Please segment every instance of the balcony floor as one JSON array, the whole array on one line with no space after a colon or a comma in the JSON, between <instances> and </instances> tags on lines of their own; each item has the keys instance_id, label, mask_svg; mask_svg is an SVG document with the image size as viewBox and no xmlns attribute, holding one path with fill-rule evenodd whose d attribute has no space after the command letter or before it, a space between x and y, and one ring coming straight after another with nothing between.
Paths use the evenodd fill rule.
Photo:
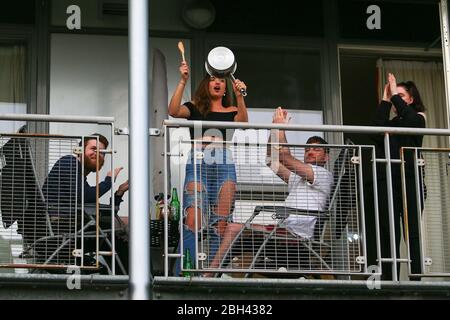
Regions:
<instances>
[{"instance_id":1,"label":"balcony floor","mask_svg":"<svg viewBox=\"0 0 450 320\"><path fill-rule=\"evenodd\" d=\"M154 277L152 295L154 300L181 300L185 299L206 300L240 300L249 299L260 300L283 299L398 299L450 299L450 282L434 281L408 282L410 281L398 282L382 281L379 289L368 289L366 281L290 279L252 279L222 278L212 279L198 278ZM88 299L92 300L105 299L112 300L129 298L128 281L128 276L105 276L99 275L81 276L80 281L81 290L75 289L71 290L67 288L68 275L30 274L23 275L17 274L1 274L0 279L0 300L15 299L50 299L54 300L65 299Z\"/></svg>"}]
</instances>

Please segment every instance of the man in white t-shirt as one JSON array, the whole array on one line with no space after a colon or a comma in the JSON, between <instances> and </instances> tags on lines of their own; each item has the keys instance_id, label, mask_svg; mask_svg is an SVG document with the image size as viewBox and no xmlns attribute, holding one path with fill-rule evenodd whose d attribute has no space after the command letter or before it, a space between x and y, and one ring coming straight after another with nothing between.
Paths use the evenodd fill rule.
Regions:
<instances>
[{"instance_id":1,"label":"man in white t-shirt","mask_svg":"<svg viewBox=\"0 0 450 320\"><path fill-rule=\"evenodd\" d=\"M327 170L324 167L328 159L328 149L322 146L314 147L313 144L328 144L323 138L316 136L308 138L307 144L311 144L313 146L305 148L304 161L299 160L292 156L288 147L277 144L287 144L284 130L272 130L269 142L267 155L270 160L268 164L275 173L284 181L288 184L289 194L285 201L285 206L293 208L316 211L325 210L326 208L333 180L332 174ZM285 221L286 230L300 237L310 239L314 233L314 229L317 218L312 216L298 215L291 214ZM222 241L216 255L210 265L211 268L217 268L222 258L232 241L243 227L243 224L231 223L227 230L227 241ZM273 118L273 123L288 123L287 112L280 107L276 109ZM266 230L266 226L254 224L251 227L255 230ZM212 273L204 273L205 277L212 276Z\"/></svg>"},{"instance_id":2,"label":"man in white t-shirt","mask_svg":"<svg viewBox=\"0 0 450 320\"><path fill-rule=\"evenodd\" d=\"M271 158L268 164L275 173L284 181L288 184L288 195L284 202L287 207L312 211L322 211L326 210L329 197L333 181L333 175L324 167L329 158L328 153L328 148L321 146L312 146L315 144L328 144L323 138L316 136L311 137L307 140L307 144L311 144L311 147L305 147L304 162L294 157L287 146L282 145L287 143L284 130L272 130L268 146L268 156ZM306 239L312 238L314 234L314 228L317 220L316 216L300 215L291 214L285 221L286 229L292 233ZM280 107L276 109L273 118L273 123L288 123L289 119L286 111Z\"/></svg>"}]
</instances>

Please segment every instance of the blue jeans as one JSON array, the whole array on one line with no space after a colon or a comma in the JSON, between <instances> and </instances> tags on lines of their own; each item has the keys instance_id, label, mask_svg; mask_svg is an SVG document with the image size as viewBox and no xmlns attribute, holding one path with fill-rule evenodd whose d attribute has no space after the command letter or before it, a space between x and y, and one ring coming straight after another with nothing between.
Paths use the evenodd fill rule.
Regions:
<instances>
[{"instance_id":1,"label":"blue jeans","mask_svg":"<svg viewBox=\"0 0 450 320\"><path fill-rule=\"evenodd\" d=\"M210 145L205 148L199 149L195 152L204 154L200 159L194 159L194 151L190 152L186 166L186 174L184 186L183 206L184 218L186 218L188 208L197 207L202 213L202 226L200 226L200 220L196 239L195 232L191 230L185 225L183 231L183 241L184 253L188 247L194 267L195 265L196 250L195 245L200 239L202 227L207 237L207 241L209 249L207 253L207 259L212 260L220 245L220 236L217 234L216 225L219 221L224 221L231 222L233 208L228 216L219 216L213 210L216 206L220 192L225 182L231 182L236 183L236 174L234 160L233 162L231 151L222 147L213 147ZM178 259L176 267L176 276L180 273L181 268L180 263L180 259ZM195 190L196 183L201 185L202 190ZM189 184L191 184L190 191L188 191ZM206 248L202 250L205 252Z\"/></svg>"}]
</instances>

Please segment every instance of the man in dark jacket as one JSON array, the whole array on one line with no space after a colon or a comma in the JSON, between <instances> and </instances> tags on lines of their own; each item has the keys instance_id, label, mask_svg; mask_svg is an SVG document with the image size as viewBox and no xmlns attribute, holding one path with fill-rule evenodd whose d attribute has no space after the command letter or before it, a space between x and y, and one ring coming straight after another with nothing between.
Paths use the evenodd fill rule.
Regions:
<instances>
[{"instance_id":1,"label":"man in dark jacket","mask_svg":"<svg viewBox=\"0 0 450 320\"><path fill-rule=\"evenodd\" d=\"M72 155L66 155L59 159L52 168L43 186L43 193L46 198L50 217L54 234L62 234L73 233L76 225L76 231L81 230L81 215L78 214L83 203L86 206L97 204L98 199L111 190L112 184L112 175L115 180L123 167L115 168L114 172L110 171L102 182L98 183L98 187L90 185L87 180L87 176L91 173L97 172L103 167L105 158L105 153L100 151L105 150L109 144L107 139L103 136L99 134L94 134L85 138L79 145L84 147L83 152L76 157ZM124 242L123 230L119 231L115 232L122 235L116 242L116 250L123 261L126 269L127 261L127 241ZM121 204L123 195L128 191L128 180L119 186L114 195L114 201L116 209ZM103 229L111 229L110 210L105 210L106 212L100 212L100 227ZM96 245L92 238L85 237L84 252L95 251ZM116 216L116 226L123 226L123 221ZM84 226L89 221L89 217L85 215ZM86 229L85 231L92 231L92 229ZM108 250L108 248L99 248L103 249Z\"/></svg>"},{"instance_id":2,"label":"man in dark jacket","mask_svg":"<svg viewBox=\"0 0 450 320\"><path fill-rule=\"evenodd\" d=\"M111 189L112 183L112 172L110 171L102 182L98 183L98 196L97 193L97 186L91 186L87 181L87 176L91 173L99 171L104 165L105 154L96 150L105 150L109 144L107 139L103 136L99 134L94 134L84 139L84 144L83 153L76 157L71 155L67 155L59 159L52 168L47 178L43 187L43 191L49 205L49 212L56 215L72 212L76 205L82 204L82 199L85 204L95 204L98 199ZM128 180L125 183L121 184L115 194L115 205L119 205L125 192L128 191ZM119 167L114 170L114 177L116 177L124 167ZM84 172L82 172L82 164L84 164ZM84 188L84 200L82 196L83 192Z\"/></svg>"}]
</instances>

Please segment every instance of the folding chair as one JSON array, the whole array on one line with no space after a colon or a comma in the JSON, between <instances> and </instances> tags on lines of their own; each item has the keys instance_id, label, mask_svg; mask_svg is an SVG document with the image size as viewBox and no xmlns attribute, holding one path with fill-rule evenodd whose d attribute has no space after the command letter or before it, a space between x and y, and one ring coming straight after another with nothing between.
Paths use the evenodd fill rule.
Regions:
<instances>
[{"instance_id":1,"label":"folding chair","mask_svg":"<svg viewBox=\"0 0 450 320\"><path fill-rule=\"evenodd\" d=\"M251 272L270 271L283 271L291 273L312 273L333 272L343 267L333 259L334 250L333 241L341 237L346 224L350 208L357 208L356 176L355 165L350 162L357 149L345 147L340 152L333 166L333 182L326 211L306 210L281 206L256 206L252 215L245 221L244 226L235 238L221 262L220 269L230 264L232 269L245 269ZM313 216L317 218L314 228L314 235L309 239L303 238L293 234L286 229L284 224L289 215ZM274 221L273 225L260 226L256 229L252 224L254 219L262 212L272 213L271 217ZM243 254L251 259L246 260L238 256ZM349 139L346 144L353 144ZM247 277L251 274L247 273Z\"/></svg>"},{"instance_id":2,"label":"folding chair","mask_svg":"<svg viewBox=\"0 0 450 320\"><path fill-rule=\"evenodd\" d=\"M4 227L8 228L17 220L18 231L23 237L24 249L21 257L31 261L30 266L34 268L51 269L63 268L75 265L89 269L98 269L100 262L91 256L95 253L80 250L82 240L91 239L95 243L97 235L96 209L95 205L85 205L82 216L81 206L77 204L76 190L70 190L70 200L66 198L63 204L57 207L48 204L38 181L29 137L14 135L1 149L0 154L3 164L1 169L0 196L0 205ZM98 231L100 239L111 249L111 241L107 238L112 229L106 229L99 226ZM100 216L111 216L111 206L99 205ZM126 270L118 257L116 258L121 271L126 275ZM107 264L102 263L110 274L112 269ZM96 250L91 246L88 250ZM81 217L85 217L83 223Z\"/></svg>"},{"instance_id":3,"label":"folding chair","mask_svg":"<svg viewBox=\"0 0 450 320\"><path fill-rule=\"evenodd\" d=\"M16 220L18 228L17 232L23 236L24 243L32 243L49 235L53 236L50 220L46 212L45 199L36 178L34 164L31 158L31 151L28 144L25 139L17 136L11 138L0 150L0 156L2 160L2 164L0 180L0 205L4 227L9 228Z\"/></svg>"}]
</instances>

